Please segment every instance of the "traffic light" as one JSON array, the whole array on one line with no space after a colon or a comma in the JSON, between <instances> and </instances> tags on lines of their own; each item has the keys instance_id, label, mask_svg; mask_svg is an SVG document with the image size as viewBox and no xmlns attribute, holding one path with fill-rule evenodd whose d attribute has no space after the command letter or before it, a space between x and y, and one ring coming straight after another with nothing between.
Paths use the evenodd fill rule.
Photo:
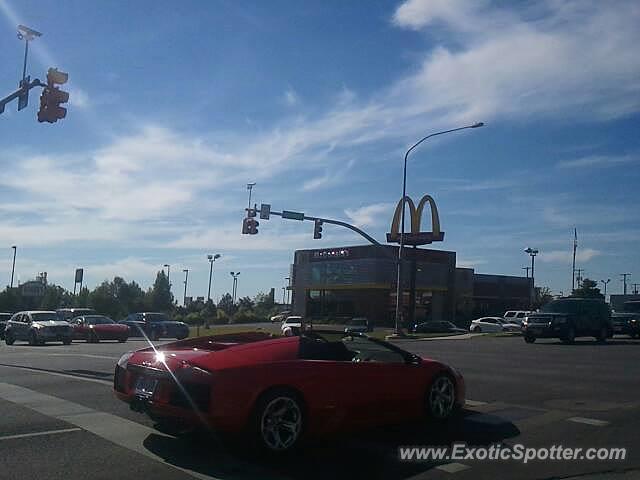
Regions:
<instances>
[{"instance_id":1,"label":"traffic light","mask_svg":"<svg viewBox=\"0 0 640 480\"><path fill-rule=\"evenodd\" d=\"M323 222L320 220L315 220L314 225L314 239L321 239L322 237L322 229Z\"/></svg>"},{"instance_id":2,"label":"traffic light","mask_svg":"<svg viewBox=\"0 0 640 480\"><path fill-rule=\"evenodd\" d=\"M243 223L242 234L247 234L254 235L258 233L258 230L259 222L252 217L248 217L243 220Z\"/></svg>"},{"instance_id":3,"label":"traffic light","mask_svg":"<svg viewBox=\"0 0 640 480\"><path fill-rule=\"evenodd\" d=\"M62 72L50 67L47 74L47 84L42 93L40 99L40 110L38 111L37 118L39 122L45 122L54 123L59 119L66 118L67 109L59 105L68 102L69 98L69 93L59 89L55 84L65 84L68 80L68 73Z\"/></svg>"}]
</instances>

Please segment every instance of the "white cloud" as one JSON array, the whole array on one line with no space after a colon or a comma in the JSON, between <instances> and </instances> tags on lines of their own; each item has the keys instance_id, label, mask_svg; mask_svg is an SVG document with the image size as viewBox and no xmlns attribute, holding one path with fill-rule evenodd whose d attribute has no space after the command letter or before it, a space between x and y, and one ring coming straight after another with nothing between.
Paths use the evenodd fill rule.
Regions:
<instances>
[{"instance_id":1,"label":"white cloud","mask_svg":"<svg viewBox=\"0 0 640 480\"><path fill-rule=\"evenodd\" d=\"M71 106L83 109L90 107L91 104L89 95L83 90L74 86L69 89L69 103Z\"/></svg>"},{"instance_id":2,"label":"white cloud","mask_svg":"<svg viewBox=\"0 0 640 480\"><path fill-rule=\"evenodd\" d=\"M298 105L300 101L299 97L295 90L293 88L289 87L285 92L284 97L285 104L291 107Z\"/></svg>"},{"instance_id":3,"label":"white cloud","mask_svg":"<svg viewBox=\"0 0 640 480\"><path fill-rule=\"evenodd\" d=\"M383 216L385 221L389 219L394 205L390 203L378 203L365 206L355 209L345 209L344 211L354 225L358 227L363 227L372 226L380 224L380 221Z\"/></svg>"},{"instance_id":4,"label":"white cloud","mask_svg":"<svg viewBox=\"0 0 640 480\"><path fill-rule=\"evenodd\" d=\"M478 9L486 3L482 0L408 0L399 6L393 17L393 22L399 26L416 30L421 29L433 23L440 22L452 25L459 29L465 29L473 28L475 13Z\"/></svg>"},{"instance_id":5,"label":"white cloud","mask_svg":"<svg viewBox=\"0 0 640 480\"><path fill-rule=\"evenodd\" d=\"M567 160L561 161L556 164L556 167L561 168L577 168L579 169L592 167L595 168L603 168L621 165L624 164L638 162L640 157L636 155L623 155L617 156L597 155L593 155L571 160Z\"/></svg>"},{"instance_id":6,"label":"white cloud","mask_svg":"<svg viewBox=\"0 0 640 480\"><path fill-rule=\"evenodd\" d=\"M573 255L572 250L566 250L540 251L539 258L542 262L551 263L562 263L571 264ZM602 254L599 250L588 248L578 249L576 255L576 261L581 262L586 262Z\"/></svg>"},{"instance_id":7,"label":"white cloud","mask_svg":"<svg viewBox=\"0 0 640 480\"><path fill-rule=\"evenodd\" d=\"M455 265L459 268L475 268L481 265L489 264L487 263L489 262L485 259L479 259L481 258L473 259L466 259L461 258L457 259L457 265Z\"/></svg>"}]
</instances>

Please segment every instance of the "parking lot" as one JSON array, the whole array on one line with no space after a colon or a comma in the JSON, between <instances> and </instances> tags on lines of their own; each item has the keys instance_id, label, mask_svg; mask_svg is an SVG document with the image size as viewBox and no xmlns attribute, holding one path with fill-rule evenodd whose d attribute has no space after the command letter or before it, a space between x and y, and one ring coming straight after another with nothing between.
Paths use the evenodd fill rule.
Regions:
<instances>
[{"instance_id":1,"label":"parking lot","mask_svg":"<svg viewBox=\"0 0 640 480\"><path fill-rule=\"evenodd\" d=\"M529 346L520 338L477 337L469 339L398 342L406 350L445 361L460 370L466 378L468 405L458 418L441 428L408 425L325 439L309 445L294 457L283 460L257 459L239 445L227 446L210 437L195 434L177 438L155 431L149 418L133 412L114 398L111 389L113 366L123 352L145 346L143 340L133 339L124 344L75 342L67 347L55 344L35 348L22 344L0 345L0 447L0 479L48 478L85 479L89 473L92 478L224 478L422 478L521 478L530 479L565 478L594 478L590 474L607 472L607 478L640 478L640 341L617 337L602 345L585 338L570 346L554 340L542 340ZM400 462L397 447L447 445L460 441L472 445L487 445L499 442L506 447L521 444L530 447L627 447L627 458L623 461L534 461L525 465L515 461Z\"/></svg>"}]
</instances>

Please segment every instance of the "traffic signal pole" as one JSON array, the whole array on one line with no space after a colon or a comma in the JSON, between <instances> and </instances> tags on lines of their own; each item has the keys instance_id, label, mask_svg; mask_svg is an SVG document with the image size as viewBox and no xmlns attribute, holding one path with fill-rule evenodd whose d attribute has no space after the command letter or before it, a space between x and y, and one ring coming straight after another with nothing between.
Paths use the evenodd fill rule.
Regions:
<instances>
[{"instance_id":1,"label":"traffic signal pole","mask_svg":"<svg viewBox=\"0 0 640 480\"><path fill-rule=\"evenodd\" d=\"M34 79L33 81L26 83L21 82L22 86L20 88L4 98L0 100L0 115L4 112L6 105L15 99L24 96L30 90L35 87L47 87L47 84L42 83L39 79Z\"/></svg>"}]
</instances>

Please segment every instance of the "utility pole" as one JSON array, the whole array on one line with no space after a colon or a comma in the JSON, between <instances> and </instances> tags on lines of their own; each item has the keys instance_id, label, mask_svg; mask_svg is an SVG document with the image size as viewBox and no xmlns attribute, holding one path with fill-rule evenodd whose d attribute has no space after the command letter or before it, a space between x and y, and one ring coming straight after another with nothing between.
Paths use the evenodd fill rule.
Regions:
<instances>
[{"instance_id":1,"label":"utility pole","mask_svg":"<svg viewBox=\"0 0 640 480\"><path fill-rule=\"evenodd\" d=\"M187 286L188 282L188 276L189 270L187 269L183 269L184 274L185 272L184 288L183 305L186 307Z\"/></svg>"},{"instance_id":2,"label":"utility pole","mask_svg":"<svg viewBox=\"0 0 640 480\"><path fill-rule=\"evenodd\" d=\"M11 248L14 250L13 255L12 271L11 275L10 288L13 288L13 286L15 267L16 258L17 246L15 245L14 244Z\"/></svg>"},{"instance_id":3,"label":"utility pole","mask_svg":"<svg viewBox=\"0 0 640 480\"><path fill-rule=\"evenodd\" d=\"M532 308L535 301L535 282L534 273L535 261L535 257L539 252L539 250L529 247L523 251L531 256L531 284L530 303Z\"/></svg>"},{"instance_id":4,"label":"utility pole","mask_svg":"<svg viewBox=\"0 0 640 480\"><path fill-rule=\"evenodd\" d=\"M637 295L638 293L638 288L640 285L639 283L634 283L632 284L633 290L633 294Z\"/></svg>"},{"instance_id":5,"label":"utility pole","mask_svg":"<svg viewBox=\"0 0 640 480\"><path fill-rule=\"evenodd\" d=\"M574 228L574 235L573 252L572 273L572 292L575 288L575 284L576 266L576 258L577 244L578 246L577 239L577 230L578 229Z\"/></svg>"},{"instance_id":6,"label":"utility pole","mask_svg":"<svg viewBox=\"0 0 640 480\"><path fill-rule=\"evenodd\" d=\"M611 279L607 279L606 281L604 280L600 280L600 281L604 286L604 292L605 302L606 300L607 290L607 286Z\"/></svg>"},{"instance_id":7,"label":"utility pole","mask_svg":"<svg viewBox=\"0 0 640 480\"><path fill-rule=\"evenodd\" d=\"M630 274L632 273L623 273L619 275L622 277L623 285L623 294L626 295L627 293L627 277L632 275Z\"/></svg>"},{"instance_id":8,"label":"utility pole","mask_svg":"<svg viewBox=\"0 0 640 480\"><path fill-rule=\"evenodd\" d=\"M522 267L522 270L526 270L526 278L529 278L529 270L532 268L527 266L528 267Z\"/></svg>"},{"instance_id":9,"label":"utility pole","mask_svg":"<svg viewBox=\"0 0 640 480\"><path fill-rule=\"evenodd\" d=\"M252 183L247 183L247 190L249 191L248 198L248 208L251 208L251 203L252 189L256 184L256 182L250 182Z\"/></svg>"},{"instance_id":10,"label":"utility pole","mask_svg":"<svg viewBox=\"0 0 640 480\"><path fill-rule=\"evenodd\" d=\"M232 295L233 302L234 306L236 302L237 286L237 282L238 284L237 278L240 274L240 272L230 272L230 273L233 278Z\"/></svg>"},{"instance_id":11,"label":"utility pole","mask_svg":"<svg viewBox=\"0 0 640 480\"><path fill-rule=\"evenodd\" d=\"M284 279L287 283L286 288L285 286L286 292L286 304L289 304L290 288L291 283L290 282L290 277L285 277Z\"/></svg>"},{"instance_id":12,"label":"utility pole","mask_svg":"<svg viewBox=\"0 0 640 480\"><path fill-rule=\"evenodd\" d=\"M582 269L575 269L577 283L577 287L580 288L581 286L582 278L583 280L582 273L586 270Z\"/></svg>"}]
</instances>

